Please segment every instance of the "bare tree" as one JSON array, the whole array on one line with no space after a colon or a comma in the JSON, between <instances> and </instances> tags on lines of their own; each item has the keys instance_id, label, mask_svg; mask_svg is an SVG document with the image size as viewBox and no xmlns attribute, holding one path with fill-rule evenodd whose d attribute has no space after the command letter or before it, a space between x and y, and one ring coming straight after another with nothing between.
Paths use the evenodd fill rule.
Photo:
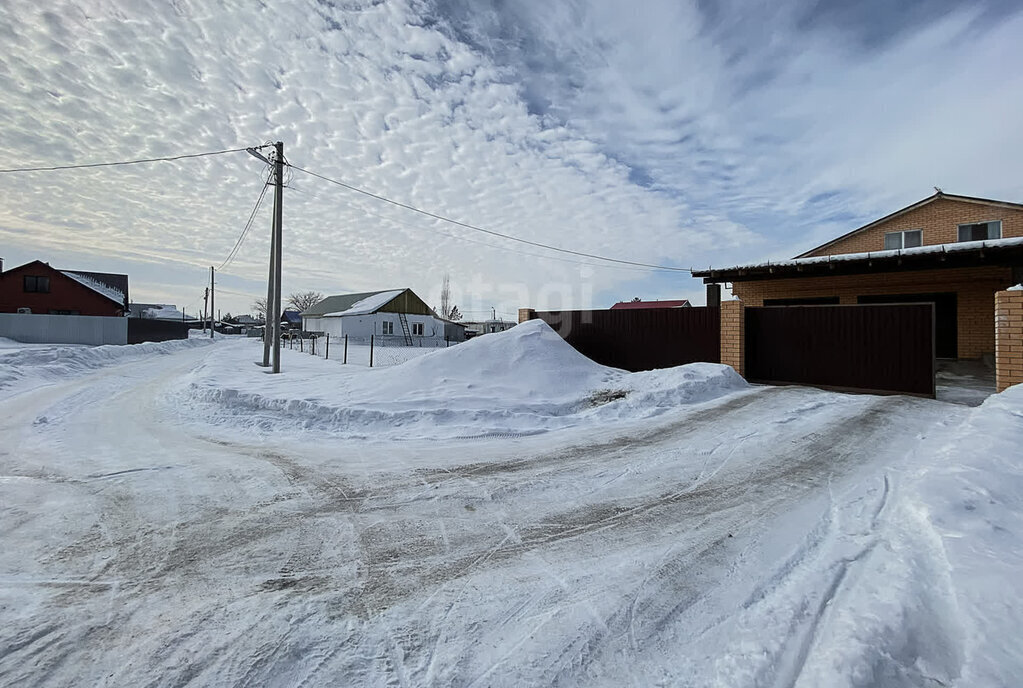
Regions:
<instances>
[{"instance_id":1,"label":"bare tree","mask_svg":"<svg viewBox=\"0 0 1023 688\"><path fill-rule=\"evenodd\" d=\"M301 312L307 310L319 302L324 298L322 293L314 291L307 291L305 292L296 292L289 295L287 303L294 308Z\"/></svg>"},{"instance_id":2,"label":"bare tree","mask_svg":"<svg viewBox=\"0 0 1023 688\"><path fill-rule=\"evenodd\" d=\"M267 305L265 297L260 297L253 302L252 307L256 318L265 322L266 320Z\"/></svg>"}]
</instances>

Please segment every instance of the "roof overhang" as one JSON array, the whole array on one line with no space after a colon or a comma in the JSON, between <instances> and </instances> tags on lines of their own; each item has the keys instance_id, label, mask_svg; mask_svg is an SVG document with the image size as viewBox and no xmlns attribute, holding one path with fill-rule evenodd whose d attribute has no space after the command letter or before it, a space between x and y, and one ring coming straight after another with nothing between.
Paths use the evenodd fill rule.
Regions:
<instances>
[{"instance_id":1,"label":"roof overhang","mask_svg":"<svg viewBox=\"0 0 1023 688\"><path fill-rule=\"evenodd\" d=\"M881 273L942 269L980 267L1023 267L1023 237L999 240L930 246L908 249L796 259L774 263L769 262L721 269L698 270L693 272L693 277L702 278L706 284L718 283Z\"/></svg>"}]
</instances>

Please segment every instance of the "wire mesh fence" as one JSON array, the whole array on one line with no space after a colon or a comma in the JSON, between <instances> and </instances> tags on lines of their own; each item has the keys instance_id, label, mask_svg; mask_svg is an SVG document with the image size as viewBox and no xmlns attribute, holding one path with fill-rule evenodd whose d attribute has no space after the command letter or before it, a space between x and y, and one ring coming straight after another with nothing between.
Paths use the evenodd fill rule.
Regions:
<instances>
[{"instance_id":1,"label":"wire mesh fence","mask_svg":"<svg viewBox=\"0 0 1023 688\"><path fill-rule=\"evenodd\" d=\"M434 338L414 337L411 347L403 337L357 337L318 335L313 336L307 333L301 335L287 336L282 341L282 347L292 350L344 364L372 367L389 367L401 364L418 357L456 344L457 343Z\"/></svg>"}]
</instances>

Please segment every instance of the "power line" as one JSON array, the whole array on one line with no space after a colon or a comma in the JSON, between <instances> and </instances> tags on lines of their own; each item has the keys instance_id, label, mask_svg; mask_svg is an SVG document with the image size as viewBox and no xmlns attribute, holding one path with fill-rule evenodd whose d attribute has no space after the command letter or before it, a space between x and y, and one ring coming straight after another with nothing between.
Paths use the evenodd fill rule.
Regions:
<instances>
[{"instance_id":1,"label":"power line","mask_svg":"<svg viewBox=\"0 0 1023 688\"><path fill-rule=\"evenodd\" d=\"M471 230L553 251L622 264L669 271L684 272L691 273L691 268L683 268L659 265L608 257L590 253L567 249L524 239L456 220L412 206L354 186L338 180L327 177L288 163L289 167L317 178L386 203Z\"/></svg>"},{"instance_id":2,"label":"power line","mask_svg":"<svg viewBox=\"0 0 1023 688\"><path fill-rule=\"evenodd\" d=\"M241 152L245 152L248 148L236 148L198 153L164 157L120 161L96 163L55 166L0 169L0 173L14 173L67 170L106 167L175 161L185 159L213 156ZM251 148L256 149L267 147L262 145Z\"/></svg>"},{"instance_id":3,"label":"power line","mask_svg":"<svg viewBox=\"0 0 1023 688\"><path fill-rule=\"evenodd\" d=\"M218 272L228 265L236 256L251 227L260 207L262 201L266 193L268 186L264 184L263 188L253 208L251 213L236 242L230 253L224 261L217 269Z\"/></svg>"},{"instance_id":4,"label":"power line","mask_svg":"<svg viewBox=\"0 0 1023 688\"><path fill-rule=\"evenodd\" d=\"M592 267L604 270L619 270L648 273L652 268L639 267L628 265L611 265L586 261L572 258L566 258L543 254L517 249L459 235L436 228L418 224L370 211L360 206L349 204L350 208L362 214L409 227L413 229L435 232L442 236L502 251L512 252L518 255L538 258L543 260L556 261L576 265ZM316 199L324 199L321 195L307 191L296 186L292 186L291 189Z\"/></svg>"}]
</instances>

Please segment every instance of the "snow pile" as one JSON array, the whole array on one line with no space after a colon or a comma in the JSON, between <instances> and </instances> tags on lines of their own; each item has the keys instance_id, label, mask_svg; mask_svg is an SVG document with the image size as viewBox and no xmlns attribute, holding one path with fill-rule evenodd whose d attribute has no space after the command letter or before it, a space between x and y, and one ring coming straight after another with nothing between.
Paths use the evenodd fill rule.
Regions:
<instances>
[{"instance_id":1,"label":"snow pile","mask_svg":"<svg viewBox=\"0 0 1023 688\"><path fill-rule=\"evenodd\" d=\"M78 345L34 345L30 348L17 348L10 351L0 350L0 392L4 396L46 383L77 377L94 370L137 360L153 355L170 354L184 349L209 344L209 339L189 339L155 343L147 343L132 345L108 345L89 347Z\"/></svg>"},{"instance_id":2,"label":"snow pile","mask_svg":"<svg viewBox=\"0 0 1023 688\"><path fill-rule=\"evenodd\" d=\"M970 418L933 462L923 468L911 492L918 511L927 519L943 558L944 570L939 573L948 578L955 597L948 604L958 608L965 644L960 684L972 686L1004 686L1017 684L1023 669L1023 648L1017 636L1023 625L1023 589L1017 584L1023 572L1023 385L1018 385L990 398L971 412Z\"/></svg>"},{"instance_id":3,"label":"snow pile","mask_svg":"<svg viewBox=\"0 0 1023 688\"><path fill-rule=\"evenodd\" d=\"M238 357L254 356L252 347L236 347L215 353L194 375L181 400L182 408L199 403L196 414L219 424L259 428L267 431L318 430L347 437L445 437L531 434L578 424L651 417L682 404L704 402L747 386L731 368L715 364L695 364L671 369L632 374L597 364L576 351L544 322L535 320L446 349L439 349L392 368L370 369L347 366L287 351L281 376L268 376Z\"/></svg>"}]
</instances>

